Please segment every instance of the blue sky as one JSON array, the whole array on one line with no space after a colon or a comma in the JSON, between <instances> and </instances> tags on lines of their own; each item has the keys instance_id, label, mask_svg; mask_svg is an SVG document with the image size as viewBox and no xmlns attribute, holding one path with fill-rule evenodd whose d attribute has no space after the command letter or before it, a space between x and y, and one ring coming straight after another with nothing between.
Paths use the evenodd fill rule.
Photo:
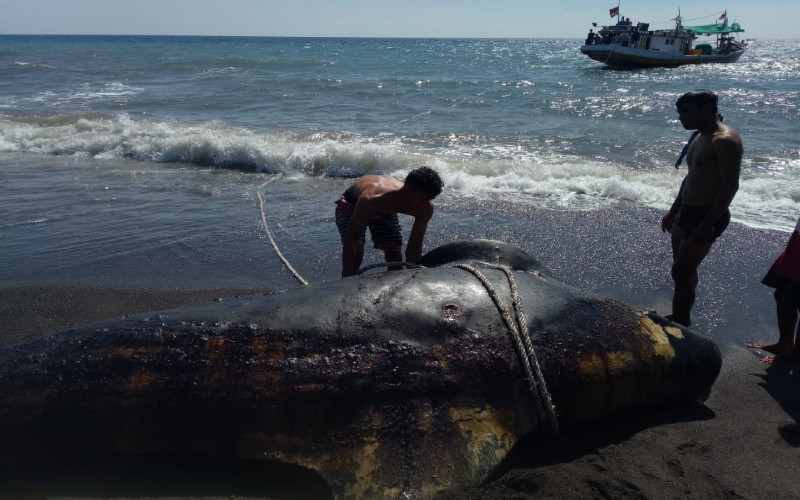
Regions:
<instances>
[{"instance_id":1,"label":"blue sky","mask_svg":"<svg viewBox=\"0 0 800 500\"><path fill-rule=\"evenodd\" d=\"M0 0L0 34L164 34L187 35L310 36L391 37L455 37L582 38L594 22L605 23L611 20L607 10L617 4L616 0L537 1L524 0L242 0ZM741 0L709 0L702 2L687 2L680 8L686 24L704 24L713 22L726 9L732 21L738 21L745 29L747 38L799 38L800 1L794 0L764 0L757 2ZM651 28L668 27L678 11L679 2L637 1L620 2L621 13L635 21L651 22Z\"/></svg>"}]
</instances>

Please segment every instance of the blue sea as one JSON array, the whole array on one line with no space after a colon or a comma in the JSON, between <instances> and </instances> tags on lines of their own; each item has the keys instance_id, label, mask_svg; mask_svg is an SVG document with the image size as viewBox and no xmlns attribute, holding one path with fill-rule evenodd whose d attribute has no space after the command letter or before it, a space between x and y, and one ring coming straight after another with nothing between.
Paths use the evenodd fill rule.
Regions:
<instances>
[{"instance_id":1,"label":"blue sea","mask_svg":"<svg viewBox=\"0 0 800 500\"><path fill-rule=\"evenodd\" d=\"M735 342L774 335L770 290L759 284L760 277L783 246L800 213L800 43L796 40L760 40L735 64L628 70L610 69L581 55L579 39L399 39L89 36L0 36L0 285L75 283L146 287L262 286L284 288L300 286L277 257L263 226L263 219L287 260L310 282L339 279L339 238L333 223L333 202L355 177L374 172L402 177L417 165L430 165L440 173L446 185L426 239L426 249L457 239L480 237L506 240L535 255L563 281L649 309L668 310L671 293L669 242L659 229L660 216L671 204L686 170L672 167L689 134L676 119L675 99L691 89L706 88L718 92L724 121L741 132L745 148L741 185L731 209L734 222L702 268L697 310L699 330ZM382 259L372 250L364 264ZM731 334L731 324L749 326Z\"/></svg>"}]
</instances>

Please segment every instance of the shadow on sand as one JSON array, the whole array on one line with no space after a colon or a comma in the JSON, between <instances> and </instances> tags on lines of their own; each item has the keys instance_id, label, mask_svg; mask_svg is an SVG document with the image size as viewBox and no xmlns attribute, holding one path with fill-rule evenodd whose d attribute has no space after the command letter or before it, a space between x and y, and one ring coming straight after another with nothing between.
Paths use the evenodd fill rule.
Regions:
<instances>
[{"instance_id":1,"label":"shadow on sand","mask_svg":"<svg viewBox=\"0 0 800 500\"><path fill-rule=\"evenodd\" d=\"M66 497L71 499L184 497L189 498L267 498L277 500L333 499L333 495L326 482L315 472L299 467L265 461L206 457L141 456L135 457L76 460L64 463L25 465L3 470L0 479L0 497L19 500L35 500Z\"/></svg>"},{"instance_id":2,"label":"shadow on sand","mask_svg":"<svg viewBox=\"0 0 800 500\"><path fill-rule=\"evenodd\" d=\"M520 467L529 468L569 462L612 444L622 443L644 429L672 423L714 419L715 413L703 404L679 407L664 407L639 411L633 411L610 417L576 429L563 433L562 437L547 441L537 437L530 437L519 442L489 479L494 479L511 469Z\"/></svg>"},{"instance_id":3,"label":"shadow on sand","mask_svg":"<svg viewBox=\"0 0 800 500\"><path fill-rule=\"evenodd\" d=\"M794 447L800 447L800 366L772 364L763 375L757 375L763 380L758 384L765 389L794 421L796 423L783 426L779 429L780 436L789 444Z\"/></svg>"},{"instance_id":4,"label":"shadow on sand","mask_svg":"<svg viewBox=\"0 0 800 500\"><path fill-rule=\"evenodd\" d=\"M667 424L714 419L714 411L703 405L694 405L689 407L664 407L624 413L562 433L562 437L551 440L533 437L520 441L506 458L482 485L462 490L445 491L436 496L436 500L479 500L501 498L561 498L569 490L572 498L646 498L645 494L636 485L625 479L624 474L615 474L598 456L605 447L625 442L640 431ZM588 462L589 467L577 463L581 460Z\"/></svg>"}]
</instances>

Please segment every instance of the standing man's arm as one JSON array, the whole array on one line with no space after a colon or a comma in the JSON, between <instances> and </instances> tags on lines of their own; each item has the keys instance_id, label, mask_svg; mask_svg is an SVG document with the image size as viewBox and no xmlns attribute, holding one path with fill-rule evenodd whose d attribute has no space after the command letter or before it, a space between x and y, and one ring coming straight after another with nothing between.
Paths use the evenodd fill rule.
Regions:
<instances>
[{"instance_id":1,"label":"standing man's arm","mask_svg":"<svg viewBox=\"0 0 800 500\"><path fill-rule=\"evenodd\" d=\"M714 224L728 209L738 189L742 155L742 146L738 134L734 137L724 137L712 141L712 147L717 159L720 176L720 184L712 205L706 217L695 229L689 239L690 244L696 241L702 243L713 239Z\"/></svg>"},{"instance_id":2,"label":"standing man's arm","mask_svg":"<svg viewBox=\"0 0 800 500\"><path fill-rule=\"evenodd\" d=\"M423 241L427 229L427 225L433 214L433 206L432 202L421 213L416 215L409 238L406 250L406 262L415 263L419 261L422 257Z\"/></svg>"},{"instance_id":3,"label":"standing man's arm","mask_svg":"<svg viewBox=\"0 0 800 500\"><path fill-rule=\"evenodd\" d=\"M362 197L357 202L349 223L348 231L343 243L342 260L342 278L355 275L358 271L363 257L363 249L364 243L362 236L365 232L369 217L371 201Z\"/></svg>"},{"instance_id":4,"label":"standing man's arm","mask_svg":"<svg viewBox=\"0 0 800 500\"><path fill-rule=\"evenodd\" d=\"M681 208L683 191L686 183L686 176L681 184L679 191L671 207L662 219L661 228L663 232L672 232L672 228L675 221L675 218Z\"/></svg>"}]
</instances>

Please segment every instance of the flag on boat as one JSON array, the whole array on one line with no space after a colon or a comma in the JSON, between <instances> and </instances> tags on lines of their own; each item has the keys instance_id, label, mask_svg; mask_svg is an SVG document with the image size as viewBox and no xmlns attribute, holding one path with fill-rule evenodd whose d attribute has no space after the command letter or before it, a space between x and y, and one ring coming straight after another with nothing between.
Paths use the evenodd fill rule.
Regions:
<instances>
[{"instance_id":1,"label":"flag on boat","mask_svg":"<svg viewBox=\"0 0 800 500\"><path fill-rule=\"evenodd\" d=\"M721 20L721 19L725 19L727 16L727 11L724 11L720 16L718 19Z\"/></svg>"},{"instance_id":2,"label":"flag on boat","mask_svg":"<svg viewBox=\"0 0 800 500\"><path fill-rule=\"evenodd\" d=\"M615 7L610 9L610 17L613 17L618 15L619 13L619 6L617 6Z\"/></svg>"}]
</instances>

